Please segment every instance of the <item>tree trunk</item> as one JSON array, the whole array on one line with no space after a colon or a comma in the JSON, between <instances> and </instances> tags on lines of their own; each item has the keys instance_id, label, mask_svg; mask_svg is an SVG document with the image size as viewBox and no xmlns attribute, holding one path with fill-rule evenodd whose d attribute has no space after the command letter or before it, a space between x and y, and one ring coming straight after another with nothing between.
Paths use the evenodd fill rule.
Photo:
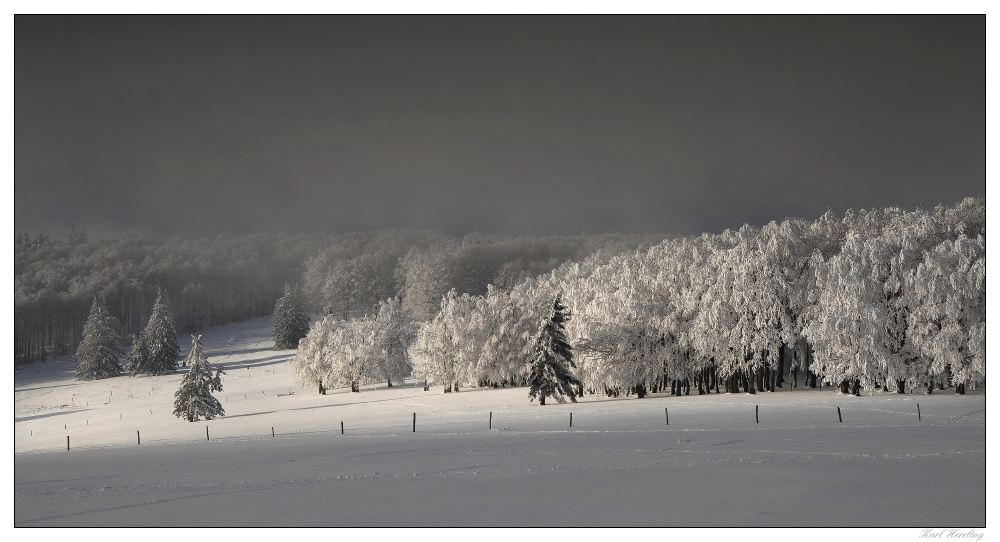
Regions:
<instances>
[{"instance_id":1,"label":"tree trunk","mask_svg":"<svg viewBox=\"0 0 1000 542\"><path fill-rule=\"evenodd\" d=\"M963 395L965 394L965 387L964 383L960 383L956 385L955 386L955 390L956 394Z\"/></svg>"},{"instance_id":2,"label":"tree trunk","mask_svg":"<svg viewBox=\"0 0 1000 542\"><path fill-rule=\"evenodd\" d=\"M359 383L356 381L352 381L351 384L351 392L359 392Z\"/></svg>"},{"instance_id":3,"label":"tree trunk","mask_svg":"<svg viewBox=\"0 0 1000 542\"><path fill-rule=\"evenodd\" d=\"M897 380L896 383L896 393L899 394L904 394L905 392L905 380Z\"/></svg>"},{"instance_id":4,"label":"tree trunk","mask_svg":"<svg viewBox=\"0 0 1000 542\"><path fill-rule=\"evenodd\" d=\"M842 380L839 385L840 393L845 394L849 394L849 381L847 380Z\"/></svg>"},{"instance_id":5,"label":"tree trunk","mask_svg":"<svg viewBox=\"0 0 1000 542\"><path fill-rule=\"evenodd\" d=\"M318 392L320 395L324 395L326 394L326 390L323 385L321 381L318 384Z\"/></svg>"},{"instance_id":6,"label":"tree trunk","mask_svg":"<svg viewBox=\"0 0 1000 542\"><path fill-rule=\"evenodd\" d=\"M931 395L933 394L934 386L934 382L932 378L928 383L927 388L927 395Z\"/></svg>"},{"instance_id":7,"label":"tree trunk","mask_svg":"<svg viewBox=\"0 0 1000 542\"><path fill-rule=\"evenodd\" d=\"M540 395L539 398L539 405L545 405L545 395Z\"/></svg>"},{"instance_id":8,"label":"tree trunk","mask_svg":"<svg viewBox=\"0 0 1000 542\"><path fill-rule=\"evenodd\" d=\"M784 361L787 350L786 346L783 342L779 347L775 383L777 388L781 388L784 381L783 375L785 366ZM774 386L772 386L772 393L774 390Z\"/></svg>"},{"instance_id":9,"label":"tree trunk","mask_svg":"<svg viewBox=\"0 0 1000 542\"><path fill-rule=\"evenodd\" d=\"M793 385L793 389L797 388L798 386L798 377L797 379L798 367L796 366L792 368Z\"/></svg>"},{"instance_id":10,"label":"tree trunk","mask_svg":"<svg viewBox=\"0 0 1000 542\"><path fill-rule=\"evenodd\" d=\"M393 386L390 378L389 380L388 378L387 383L387 387L390 388Z\"/></svg>"},{"instance_id":11,"label":"tree trunk","mask_svg":"<svg viewBox=\"0 0 1000 542\"><path fill-rule=\"evenodd\" d=\"M851 394L855 396L859 396L860 394L860 380L856 379L854 379L851 383Z\"/></svg>"},{"instance_id":12,"label":"tree trunk","mask_svg":"<svg viewBox=\"0 0 1000 542\"><path fill-rule=\"evenodd\" d=\"M645 397L646 393L646 390L644 385L640 384L636 385L634 389L636 394L640 399Z\"/></svg>"},{"instance_id":13,"label":"tree trunk","mask_svg":"<svg viewBox=\"0 0 1000 542\"><path fill-rule=\"evenodd\" d=\"M809 387L815 389L817 386L817 379L816 374L812 373L807 375L807 378L809 382Z\"/></svg>"},{"instance_id":14,"label":"tree trunk","mask_svg":"<svg viewBox=\"0 0 1000 542\"><path fill-rule=\"evenodd\" d=\"M429 384L427 380L425 378L425 383L423 387L423 391L429 391Z\"/></svg>"}]
</instances>

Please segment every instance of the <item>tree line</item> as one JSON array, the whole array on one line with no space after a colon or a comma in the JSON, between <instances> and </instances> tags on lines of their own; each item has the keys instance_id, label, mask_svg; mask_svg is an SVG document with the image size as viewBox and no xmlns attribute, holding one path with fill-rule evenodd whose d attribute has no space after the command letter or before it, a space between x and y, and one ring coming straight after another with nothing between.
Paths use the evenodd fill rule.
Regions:
<instances>
[{"instance_id":1,"label":"tree line","mask_svg":"<svg viewBox=\"0 0 1000 542\"><path fill-rule=\"evenodd\" d=\"M793 386L835 385L844 393L943 389L952 385L958 394L985 382L985 199L968 198L950 207L910 211L893 208L851 211L839 218L829 211L815 221L796 219L686 238L668 239L648 249L629 251L607 258L595 256L567 262L541 276L524 278L508 289L488 284L481 295L452 288L439 299L437 310L418 327L407 350L412 373L429 385L442 385L447 393L463 386L529 385L540 332L552 317L553 300L561 300L567 310L560 323L576 355L573 375L582 385L580 391L610 395L662 392L674 394L773 391L787 382ZM327 329L351 327L343 319L332 318L328 325L314 328L294 364L312 358L311 372L299 371L301 381L314 383L348 347L322 338ZM353 360L377 365L377 354ZM380 379L376 371L367 373L369 382Z\"/></svg>"},{"instance_id":2,"label":"tree line","mask_svg":"<svg viewBox=\"0 0 1000 542\"><path fill-rule=\"evenodd\" d=\"M34 237L25 233L15 234L15 292L14 345L15 365L73 354L84 337L84 326L94 298L100 298L111 316L119 320L122 339L138 334L149 320L159 289L169 294L178 332L195 333L206 328L270 314L285 284L298 284L308 311L350 319L377 314L380 302L399 295L405 310L420 320L434 316L441 296L452 288L475 294L485 292L488 283L508 288L527 277L547 272L568 260L580 259L599 253L609 256L623 251L652 246L666 236L657 234L526 237L474 234L457 239L435 231L408 229L336 234L223 235L203 240L180 236L166 242L150 235L127 234L116 238L90 240L84 230L72 230L66 241L54 240L43 232Z\"/></svg>"}]
</instances>

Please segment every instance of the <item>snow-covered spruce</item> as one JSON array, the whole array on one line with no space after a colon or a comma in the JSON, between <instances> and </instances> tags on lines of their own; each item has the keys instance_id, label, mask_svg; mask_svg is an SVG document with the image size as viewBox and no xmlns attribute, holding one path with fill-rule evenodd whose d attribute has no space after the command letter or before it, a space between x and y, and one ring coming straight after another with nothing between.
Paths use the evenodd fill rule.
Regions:
<instances>
[{"instance_id":1,"label":"snow-covered spruce","mask_svg":"<svg viewBox=\"0 0 1000 542\"><path fill-rule=\"evenodd\" d=\"M77 349L76 356L79 362L76 371L76 380L95 380L119 376L123 370L119 360L124 353L121 343L120 334L121 327L119 321L110 315L103 301L95 297L83 331L83 340Z\"/></svg>"},{"instance_id":2,"label":"snow-covered spruce","mask_svg":"<svg viewBox=\"0 0 1000 542\"><path fill-rule=\"evenodd\" d=\"M298 286L293 288L286 283L284 289L284 295L276 301L273 315L274 327L273 336L276 350L293 349L298 348L300 340L308 334L310 318L305 311Z\"/></svg>"},{"instance_id":3,"label":"snow-covered spruce","mask_svg":"<svg viewBox=\"0 0 1000 542\"><path fill-rule=\"evenodd\" d=\"M208 420L226 415L224 409L219 401L210 392L223 390L221 375L226 374L223 367L219 367L214 374L206 356L203 351L202 339L200 335L193 338L192 349L184 363L189 366L188 373L182 378L179 389L175 392L174 415L190 422L202 419Z\"/></svg>"},{"instance_id":4,"label":"snow-covered spruce","mask_svg":"<svg viewBox=\"0 0 1000 542\"><path fill-rule=\"evenodd\" d=\"M169 374L175 371L180 350L177 339L170 303L166 293L160 290L147 325L133 343L133 353L127 358L126 369L132 376L157 375Z\"/></svg>"},{"instance_id":5,"label":"snow-covered spruce","mask_svg":"<svg viewBox=\"0 0 1000 542\"><path fill-rule=\"evenodd\" d=\"M543 325L536 342L534 355L528 380L530 388L528 393L532 401L538 396L540 405L544 405L547 396L554 397L560 404L565 403L567 397L575 403L577 394L582 392L582 383L570 370L576 366L573 362L572 348L567 340L564 325L569 316L561 302L561 294L553 302L553 315Z\"/></svg>"}]
</instances>

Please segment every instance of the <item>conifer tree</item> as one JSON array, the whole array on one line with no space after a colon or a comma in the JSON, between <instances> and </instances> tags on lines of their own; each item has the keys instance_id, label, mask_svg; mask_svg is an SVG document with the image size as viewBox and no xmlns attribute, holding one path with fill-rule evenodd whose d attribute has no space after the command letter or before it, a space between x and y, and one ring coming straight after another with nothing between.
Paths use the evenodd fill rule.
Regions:
<instances>
[{"instance_id":1,"label":"conifer tree","mask_svg":"<svg viewBox=\"0 0 1000 542\"><path fill-rule=\"evenodd\" d=\"M180 349L177 340L172 313L169 300L164 292L160 289L149 320L147 324L133 344L133 351L127 360L126 369L133 376L172 374L176 367Z\"/></svg>"},{"instance_id":2,"label":"conifer tree","mask_svg":"<svg viewBox=\"0 0 1000 542\"><path fill-rule=\"evenodd\" d=\"M131 375L138 375L137 369L143 364L147 356L146 352L140 339L138 334L130 334L131 350L125 358L125 362L124 367L125 371Z\"/></svg>"},{"instance_id":3,"label":"conifer tree","mask_svg":"<svg viewBox=\"0 0 1000 542\"><path fill-rule=\"evenodd\" d=\"M120 324L118 320L110 315L104 303L95 297L83 331L83 340L79 346L76 355L79 362L76 372L76 380L95 380L118 376L122 373L122 367L118 358L124 354L121 344L120 335Z\"/></svg>"},{"instance_id":4,"label":"conifer tree","mask_svg":"<svg viewBox=\"0 0 1000 542\"><path fill-rule=\"evenodd\" d=\"M214 391L222 391L221 375L226 374L220 366L213 375L211 367L206 356L203 351L202 335L193 338L192 349L185 361L185 365L190 367L188 373L183 377L179 389L175 392L174 415L190 422L203 418L208 420L225 415L224 409L219 401L210 394Z\"/></svg>"},{"instance_id":5,"label":"conifer tree","mask_svg":"<svg viewBox=\"0 0 1000 542\"><path fill-rule=\"evenodd\" d=\"M300 340L308 334L310 319L305 310L299 292L298 286L292 288L286 282L283 297L277 300L273 314L274 328L273 334L276 350L297 349Z\"/></svg>"},{"instance_id":6,"label":"conifer tree","mask_svg":"<svg viewBox=\"0 0 1000 542\"><path fill-rule=\"evenodd\" d=\"M561 294L558 294L553 305L553 316L545 321L536 342L528 382L530 386L529 393L531 400L539 396L539 405L544 405L546 396L552 396L561 404L566 402L567 396L572 402L576 403L576 391L582 390L582 383L570 370L575 367L573 360L572 348L567 339L564 324L569 320L569 313L561 303Z\"/></svg>"}]
</instances>

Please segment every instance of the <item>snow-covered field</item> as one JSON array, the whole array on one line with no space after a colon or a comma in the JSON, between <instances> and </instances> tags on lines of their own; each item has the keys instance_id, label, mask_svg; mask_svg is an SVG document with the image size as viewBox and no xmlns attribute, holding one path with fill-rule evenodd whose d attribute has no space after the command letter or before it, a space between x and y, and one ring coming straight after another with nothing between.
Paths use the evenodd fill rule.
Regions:
<instances>
[{"instance_id":1,"label":"snow-covered field","mask_svg":"<svg viewBox=\"0 0 1000 542\"><path fill-rule=\"evenodd\" d=\"M287 362L294 352L272 350L270 317L206 331L204 345L212 365L225 364L224 391L217 394L228 416L190 424L171 415L174 394L184 370L170 376L76 382L72 361L33 366L15 373L14 526L75 526L611 526L984 527L986 523L986 402L984 389L967 394L844 396L832 390L785 389L756 395L648 396L644 399L584 397L579 404L541 406L528 401L526 389L468 389L445 395L439 386L426 392L412 380L390 389L334 390L324 397L296 385ZM186 356L191 338L180 344Z\"/></svg>"}]
</instances>

